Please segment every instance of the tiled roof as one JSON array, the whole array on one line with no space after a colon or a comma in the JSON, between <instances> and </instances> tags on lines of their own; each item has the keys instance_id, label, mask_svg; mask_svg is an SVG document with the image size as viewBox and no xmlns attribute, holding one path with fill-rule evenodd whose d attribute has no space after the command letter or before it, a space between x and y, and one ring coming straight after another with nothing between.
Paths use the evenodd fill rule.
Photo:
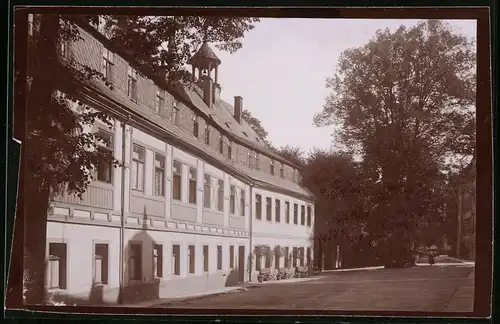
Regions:
<instances>
[{"instance_id":1,"label":"tiled roof","mask_svg":"<svg viewBox=\"0 0 500 324\"><path fill-rule=\"evenodd\" d=\"M211 118L217 124L228 132L237 137L244 144L253 149L269 156L273 157L277 160L286 161L284 158L271 151L263 141L257 142L258 136L243 119L240 125L233 117L231 105L221 100L213 108L209 108L205 103L199 93L192 86L175 86L172 90L184 100L192 104L200 112ZM135 105L131 105L125 93L118 91L113 91L101 84L95 84L101 94L113 99L123 104L135 113L144 117L162 128L183 142L200 151L206 151L210 150L200 141L186 133L178 130L171 123L166 121L147 109L142 109ZM254 179L257 182L263 182L268 184L270 188L279 188L286 191L290 191L313 199L314 195L305 188L289 180L286 180L261 171L254 170L234 162L224 161L217 158L215 153L212 157L222 163L239 172L244 176ZM100 41L115 49L127 61L134 61L126 53L95 30L84 24L81 26ZM225 125L226 122L230 125L229 130ZM245 138L244 132L248 133L248 138ZM156 76L150 75L148 77L154 78ZM289 164L293 165L290 161Z\"/></svg>"},{"instance_id":2,"label":"tiled roof","mask_svg":"<svg viewBox=\"0 0 500 324\"><path fill-rule=\"evenodd\" d=\"M285 159L270 149L265 143L249 125L246 121L242 119L241 124L238 123L231 112L234 110L232 106L226 102L222 100L218 102L211 108L208 107L199 93L192 87L188 87L186 86L181 89L177 88L177 91L180 91L182 96L187 99L201 112L234 136L238 137L239 140L249 147L273 158L282 161ZM292 161L288 161L288 164L293 165ZM226 127L226 122L230 127Z\"/></svg>"},{"instance_id":3,"label":"tiled roof","mask_svg":"<svg viewBox=\"0 0 500 324\"><path fill-rule=\"evenodd\" d=\"M198 51L189 61L190 64L196 62L201 59L207 59L213 61L215 61L217 65L221 64L220 60L212 50L207 42L204 42L203 44Z\"/></svg>"},{"instance_id":4,"label":"tiled roof","mask_svg":"<svg viewBox=\"0 0 500 324\"><path fill-rule=\"evenodd\" d=\"M193 87L184 87L184 93L193 105L206 115L211 117L213 121L237 137L248 146L262 153L277 159L283 160L283 158L269 149L263 141L257 142L258 135L255 132L243 119L240 125L234 118L231 112L234 108L226 102L221 100L218 104L211 108L207 106L198 92ZM298 184L261 171L251 169L237 163L232 166L244 174L256 180L274 185L307 196L313 196L312 193ZM249 138L245 138L243 132L247 133ZM230 125L229 130L225 125L226 122Z\"/></svg>"}]
</instances>

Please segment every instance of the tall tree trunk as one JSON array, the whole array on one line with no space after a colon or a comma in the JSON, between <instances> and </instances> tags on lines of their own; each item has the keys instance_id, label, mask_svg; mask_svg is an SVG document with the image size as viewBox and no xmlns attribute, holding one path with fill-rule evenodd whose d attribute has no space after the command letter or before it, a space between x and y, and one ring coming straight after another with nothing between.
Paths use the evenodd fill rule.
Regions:
<instances>
[{"instance_id":1,"label":"tall tree trunk","mask_svg":"<svg viewBox=\"0 0 500 324\"><path fill-rule=\"evenodd\" d=\"M25 300L25 304L41 304L45 303L45 279L46 257L46 235L47 221L48 191L42 192L31 192L27 189L24 194L26 195L25 202L26 202L24 220L24 272L25 270L24 278ZM29 186L30 181L27 181L26 185Z\"/></svg>"},{"instance_id":2,"label":"tall tree trunk","mask_svg":"<svg viewBox=\"0 0 500 324\"><path fill-rule=\"evenodd\" d=\"M51 180L31 177L35 174L41 175L41 168L45 167L39 165L40 161L31 160L31 152L39 151L43 148L35 147L41 143L37 141L32 142L32 131L37 130L43 133L45 129L52 101L52 97L56 89L54 81L53 68L57 62L57 46L59 27L59 15L42 15L40 23L40 31L35 51L29 55L35 55L35 63L31 70L27 73L33 78L27 100L27 110L26 135L23 148L24 169L20 172L25 172L24 195L25 210L24 219L24 255L25 259L24 272L25 304L41 304L45 302L45 279L47 214L49 203L49 186L41 180Z\"/></svg>"}]
</instances>

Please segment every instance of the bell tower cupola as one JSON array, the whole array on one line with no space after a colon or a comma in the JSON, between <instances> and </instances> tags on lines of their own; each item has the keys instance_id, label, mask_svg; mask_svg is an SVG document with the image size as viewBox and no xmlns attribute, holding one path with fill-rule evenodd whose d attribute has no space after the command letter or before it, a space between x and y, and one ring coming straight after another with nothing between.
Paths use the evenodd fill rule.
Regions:
<instances>
[{"instance_id":1,"label":"bell tower cupola","mask_svg":"<svg viewBox=\"0 0 500 324\"><path fill-rule=\"evenodd\" d=\"M221 63L220 59L218 58L210 47L208 42L204 42L203 44L194 56L188 62L192 67L192 73L201 89L203 90L203 98L208 107L212 107L215 102L219 100L220 91L221 87L218 83L218 68Z\"/></svg>"}]
</instances>

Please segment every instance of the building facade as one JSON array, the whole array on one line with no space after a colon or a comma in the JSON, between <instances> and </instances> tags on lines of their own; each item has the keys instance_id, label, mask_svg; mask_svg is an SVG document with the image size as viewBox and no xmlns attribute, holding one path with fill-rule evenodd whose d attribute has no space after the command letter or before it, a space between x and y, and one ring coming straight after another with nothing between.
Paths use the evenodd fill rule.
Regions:
<instances>
[{"instance_id":1,"label":"building facade","mask_svg":"<svg viewBox=\"0 0 500 324\"><path fill-rule=\"evenodd\" d=\"M197 83L188 86L166 87L165 74L137 71L135 61L91 26L81 25L81 41L61 44L62 61L70 59L102 72L105 79L82 85L76 94L80 101L71 105L75 111L86 109L106 112L113 117L113 127L98 122L88 131L97 132L103 139L98 148L110 152L121 165L117 167L103 163L91 171L95 178L81 199L65 193L54 199L48 214L46 286L53 298L71 300L75 303L129 303L148 299L176 297L220 288L255 279L260 268L309 265L312 261L314 214L314 196L301 186L298 167L273 152L242 118L243 102L242 97L235 97L233 106L220 98L221 88L218 78L218 69L221 64L206 42L190 62ZM263 258L256 250L263 245L276 252L274 258ZM61 85L61 93L67 90Z\"/></svg>"}]
</instances>

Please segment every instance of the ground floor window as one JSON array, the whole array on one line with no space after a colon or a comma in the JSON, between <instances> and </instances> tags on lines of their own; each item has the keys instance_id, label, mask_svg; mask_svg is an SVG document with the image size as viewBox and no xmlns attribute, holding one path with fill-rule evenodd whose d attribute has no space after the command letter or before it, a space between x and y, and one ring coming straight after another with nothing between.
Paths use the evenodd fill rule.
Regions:
<instances>
[{"instance_id":1,"label":"ground floor window","mask_svg":"<svg viewBox=\"0 0 500 324\"><path fill-rule=\"evenodd\" d=\"M188 263L189 269L189 273L193 274L194 272L195 274L195 246L193 245L189 245L188 248L188 259L189 265Z\"/></svg>"},{"instance_id":2,"label":"ground floor window","mask_svg":"<svg viewBox=\"0 0 500 324\"><path fill-rule=\"evenodd\" d=\"M94 284L108 284L108 275L109 259L108 254L109 256L108 250L109 252L108 244L100 243L94 245Z\"/></svg>"},{"instance_id":3,"label":"ground floor window","mask_svg":"<svg viewBox=\"0 0 500 324\"><path fill-rule=\"evenodd\" d=\"M234 246L230 246L229 255L229 260L231 270L233 267L234 269Z\"/></svg>"},{"instance_id":4,"label":"ground floor window","mask_svg":"<svg viewBox=\"0 0 500 324\"><path fill-rule=\"evenodd\" d=\"M222 246L217 246L217 270L222 270Z\"/></svg>"},{"instance_id":5,"label":"ground floor window","mask_svg":"<svg viewBox=\"0 0 500 324\"><path fill-rule=\"evenodd\" d=\"M293 261L292 259L293 264L292 265L293 267L297 267L298 250L298 248L294 247L292 251L293 251L292 254Z\"/></svg>"},{"instance_id":6,"label":"ground floor window","mask_svg":"<svg viewBox=\"0 0 500 324\"><path fill-rule=\"evenodd\" d=\"M160 244L154 244L153 249L153 277L156 278L162 278L163 276L163 246Z\"/></svg>"},{"instance_id":7,"label":"ground floor window","mask_svg":"<svg viewBox=\"0 0 500 324\"><path fill-rule=\"evenodd\" d=\"M204 271L207 272L209 271L209 247L208 245L204 245L203 248L204 267Z\"/></svg>"},{"instance_id":8,"label":"ground floor window","mask_svg":"<svg viewBox=\"0 0 500 324\"><path fill-rule=\"evenodd\" d=\"M172 274L176 275L180 275L180 245L178 245L174 244L173 246L172 244Z\"/></svg>"},{"instance_id":9,"label":"ground floor window","mask_svg":"<svg viewBox=\"0 0 500 324\"><path fill-rule=\"evenodd\" d=\"M142 278L142 244L140 243L131 243L129 246L129 271L130 279L133 280L141 280Z\"/></svg>"},{"instance_id":10,"label":"ground floor window","mask_svg":"<svg viewBox=\"0 0 500 324\"><path fill-rule=\"evenodd\" d=\"M289 263L290 259L289 252L289 247L285 247L285 267L290 267L290 261Z\"/></svg>"},{"instance_id":11,"label":"ground floor window","mask_svg":"<svg viewBox=\"0 0 500 324\"><path fill-rule=\"evenodd\" d=\"M49 243L49 250L48 273L48 287L52 289L66 289L67 287L66 279L67 269L67 247L66 243Z\"/></svg>"}]
</instances>

